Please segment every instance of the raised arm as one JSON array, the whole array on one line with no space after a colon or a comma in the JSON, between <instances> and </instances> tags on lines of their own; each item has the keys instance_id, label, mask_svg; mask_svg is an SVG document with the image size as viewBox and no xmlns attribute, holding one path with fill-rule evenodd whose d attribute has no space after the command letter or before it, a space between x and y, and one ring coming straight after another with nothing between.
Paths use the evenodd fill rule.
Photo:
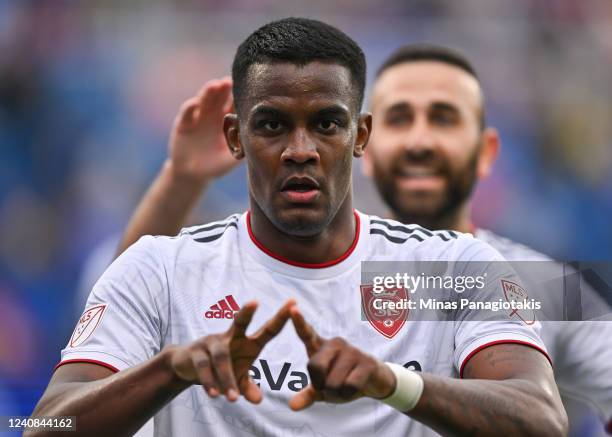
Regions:
<instances>
[{"instance_id":1,"label":"raised arm","mask_svg":"<svg viewBox=\"0 0 612 437\"><path fill-rule=\"evenodd\" d=\"M193 384L201 384L211 398L224 393L229 401L235 401L241 393L251 403L259 403L262 398L260 390L248 375L248 370L267 342L279 333L289 317L289 311L295 302L290 299L277 313L252 336L246 336L246 330L251 321L257 305L253 302L246 304L237 315L228 331L204 337L188 345L167 347L154 357L138 366L116 373L109 369L95 364L81 363L69 363L58 368L32 416L75 416L76 431L66 434L73 436L84 435L125 436L132 435L153 415L182 391ZM25 436L57 436L61 434L40 429L27 432Z\"/></svg>"},{"instance_id":2,"label":"raised arm","mask_svg":"<svg viewBox=\"0 0 612 437\"><path fill-rule=\"evenodd\" d=\"M159 173L137 207L127 227L117 252L117 256L143 235L175 235L184 224L189 214L208 185L213 179L222 176L238 164L228 151L222 129L223 117L232 110L231 82L230 78L208 81L198 94L184 103L175 119L170 138L168 156Z\"/></svg>"},{"instance_id":3,"label":"raised arm","mask_svg":"<svg viewBox=\"0 0 612 437\"><path fill-rule=\"evenodd\" d=\"M559 397L549 362L542 353L527 346L516 344L496 344L474 354L464 367L464 380L422 373L423 389L416 406L405 414L427 425L443 435L495 436L500 435L531 435L554 436L567 434L567 418ZM305 320L295 306L290 313L297 332L304 343L309 357L308 369L312 382L290 400L291 409L298 410L306 408L316 401L339 402L348 402L364 396L381 400L387 398L395 391L397 380L395 374L388 365L354 347L341 338L325 339L319 336Z\"/></svg>"}]
</instances>

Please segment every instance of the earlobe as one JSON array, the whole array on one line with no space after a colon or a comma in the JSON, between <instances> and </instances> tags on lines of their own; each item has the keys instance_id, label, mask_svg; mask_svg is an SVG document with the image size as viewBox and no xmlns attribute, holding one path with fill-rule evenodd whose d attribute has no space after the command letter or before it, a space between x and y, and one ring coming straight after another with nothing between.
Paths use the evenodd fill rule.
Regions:
<instances>
[{"instance_id":1,"label":"earlobe","mask_svg":"<svg viewBox=\"0 0 612 437\"><path fill-rule=\"evenodd\" d=\"M372 117L371 113L364 113L360 115L357 130L357 137L355 143L353 154L354 158L361 158L365 153L366 147L369 140L371 130L372 126Z\"/></svg>"},{"instance_id":2,"label":"earlobe","mask_svg":"<svg viewBox=\"0 0 612 437\"><path fill-rule=\"evenodd\" d=\"M227 144L230 152L235 159L239 160L245 157L241 142L240 143L238 115L231 113L226 115L225 116L223 122L223 129Z\"/></svg>"},{"instance_id":3,"label":"earlobe","mask_svg":"<svg viewBox=\"0 0 612 437\"><path fill-rule=\"evenodd\" d=\"M479 179L485 179L490 175L493 165L495 162L499 153L500 145L501 147L498 131L494 128L486 128L482 135L482 146L479 155L477 172Z\"/></svg>"}]
</instances>

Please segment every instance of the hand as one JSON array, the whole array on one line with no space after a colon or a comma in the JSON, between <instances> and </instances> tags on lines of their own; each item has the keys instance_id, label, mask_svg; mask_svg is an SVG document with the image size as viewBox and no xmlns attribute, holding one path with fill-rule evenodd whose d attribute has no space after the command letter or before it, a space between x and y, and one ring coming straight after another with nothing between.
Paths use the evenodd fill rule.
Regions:
<instances>
[{"instance_id":1,"label":"hand","mask_svg":"<svg viewBox=\"0 0 612 437\"><path fill-rule=\"evenodd\" d=\"M260 390L248 375L248 370L266 344L280 332L288 319L290 308L296 303L292 299L287 301L279 311L252 336L246 336L246 332L257 306L257 302L249 302L238 312L231 326L225 333L206 336L186 346L179 346L173 351L170 359L171 367L177 377L185 381L202 384L206 392L213 398L224 392L229 401L235 401L241 393L249 402L258 403L263 399Z\"/></svg>"},{"instance_id":2,"label":"hand","mask_svg":"<svg viewBox=\"0 0 612 437\"><path fill-rule=\"evenodd\" d=\"M232 83L230 78L226 77L221 79L208 81L196 96L184 102L174 122L170 138L169 149L169 161L175 174L180 177L187 177L203 183L223 175L236 166L239 161L232 157L228 149L223 133L223 120L225 115L233 111Z\"/></svg>"},{"instance_id":3,"label":"hand","mask_svg":"<svg viewBox=\"0 0 612 437\"><path fill-rule=\"evenodd\" d=\"M342 338L338 337L328 340L320 337L306 321L295 305L290 310L290 315L298 335L304 344L309 358L307 367L312 382L290 399L289 405L295 412L306 408L316 401L323 401L337 403L342 403L352 401L361 397L369 397L380 399L387 397L394 391L396 382L394 374L386 364L352 346Z\"/></svg>"}]
</instances>

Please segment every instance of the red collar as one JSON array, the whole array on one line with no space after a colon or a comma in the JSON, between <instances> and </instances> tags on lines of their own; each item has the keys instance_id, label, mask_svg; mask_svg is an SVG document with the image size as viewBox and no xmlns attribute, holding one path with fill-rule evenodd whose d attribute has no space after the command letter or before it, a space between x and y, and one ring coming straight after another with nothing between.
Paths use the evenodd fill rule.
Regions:
<instances>
[{"instance_id":1,"label":"red collar","mask_svg":"<svg viewBox=\"0 0 612 437\"><path fill-rule=\"evenodd\" d=\"M317 269L330 267L340 263L350 256L350 255L354 250L358 243L360 232L360 218L355 210L354 213L356 224L355 237L351 245L344 254L333 260L322 263L303 263L290 260L272 252L256 239L251 227L250 216L250 212L248 210L246 220L248 233L253 243L263 252L269 256L277 260L290 265L303 268Z\"/></svg>"}]
</instances>

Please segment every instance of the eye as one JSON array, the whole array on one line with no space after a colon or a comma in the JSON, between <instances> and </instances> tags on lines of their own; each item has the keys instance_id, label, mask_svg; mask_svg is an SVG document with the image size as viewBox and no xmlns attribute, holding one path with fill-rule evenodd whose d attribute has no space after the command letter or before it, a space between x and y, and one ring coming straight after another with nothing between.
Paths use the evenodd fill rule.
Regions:
<instances>
[{"instance_id":1,"label":"eye","mask_svg":"<svg viewBox=\"0 0 612 437\"><path fill-rule=\"evenodd\" d=\"M405 124L407 124L411 121L411 117L409 114L403 113L397 113L393 114L389 114L385 119L387 125L392 126L401 126Z\"/></svg>"},{"instance_id":2,"label":"eye","mask_svg":"<svg viewBox=\"0 0 612 437\"><path fill-rule=\"evenodd\" d=\"M285 128L285 124L277 119L273 119L267 118L268 119L263 119L256 121L254 125L254 129L260 134L265 135L277 135L282 133Z\"/></svg>"},{"instance_id":3,"label":"eye","mask_svg":"<svg viewBox=\"0 0 612 437\"><path fill-rule=\"evenodd\" d=\"M434 123L441 126L450 126L454 125L458 123L458 116L456 113L449 111L436 111L431 114L430 120Z\"/></svg>"},{"instance_id":4,"label":"eye","mask_svg":"<svg viewBox=\"0 0 612 437\"><path fill-rule=\"evenodd\" d=\"M266 131L271 132L277 132L281 130L282 126L280 122L276 120L272 120L268 121L262 122L262 126Z\"/></svg>"},{"instance_id":5,"label":"eye","mask_svg":"<svg viewBox=\"0 0 612 437\"><path fill-rule=\"evenodd\" d=\"M322 131L327 133L334 132L338 126L338 124L335 120L329 119L325 119L318 122L318 128Z\"/></svg>"}]
</instances>

